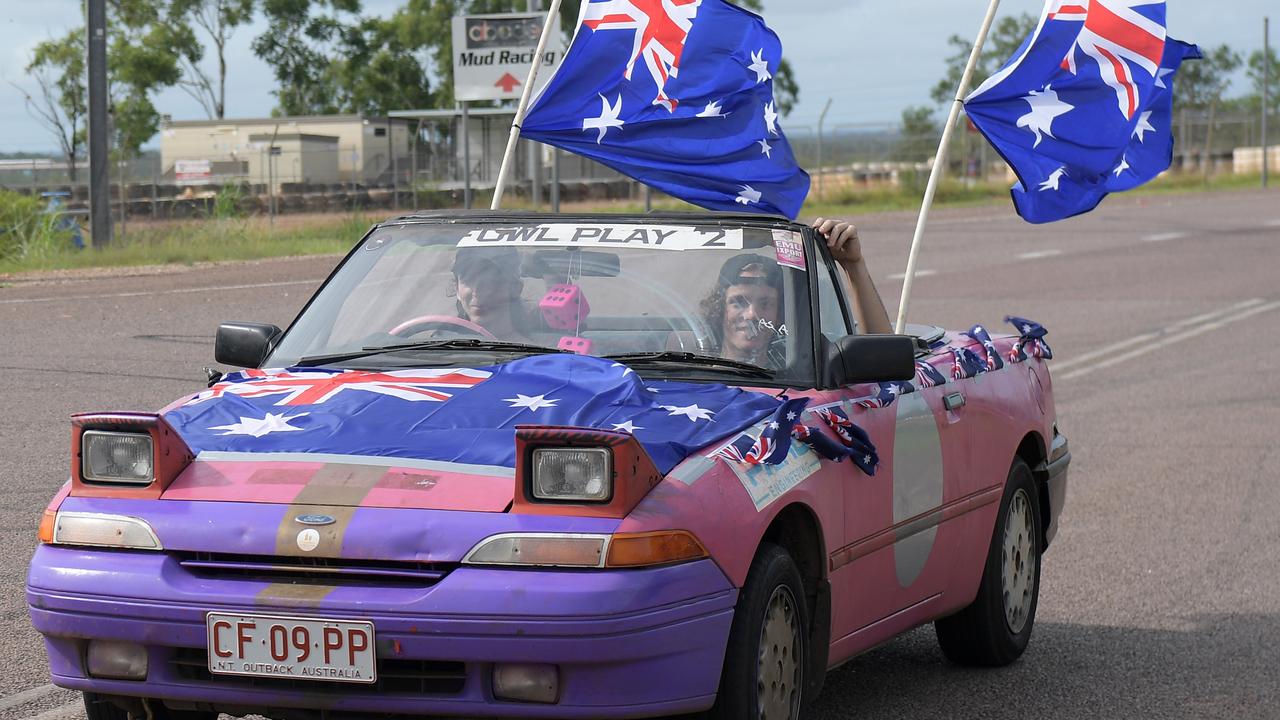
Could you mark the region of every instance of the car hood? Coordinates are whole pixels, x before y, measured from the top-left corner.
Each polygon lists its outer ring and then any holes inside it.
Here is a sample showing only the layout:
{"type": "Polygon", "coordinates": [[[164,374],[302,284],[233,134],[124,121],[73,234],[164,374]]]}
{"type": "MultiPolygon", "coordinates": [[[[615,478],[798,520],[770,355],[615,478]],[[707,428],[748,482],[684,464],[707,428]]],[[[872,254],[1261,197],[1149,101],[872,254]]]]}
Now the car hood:
{"type": "Polygon", "coordinates": [[[546,354],[489,367],[376,371],[297,368],[237,372],[163,414],[197,459],[169,489],[165,497],[349,505],[448,507],[500,510],[512,500],[516,428],[529,424],[625,431],[634,435],[663,474],[698,450],[754,425],[779,407],[782,401],[765,393],[725,385],[643,380],[626,365],[590,356],[546,354]]]}

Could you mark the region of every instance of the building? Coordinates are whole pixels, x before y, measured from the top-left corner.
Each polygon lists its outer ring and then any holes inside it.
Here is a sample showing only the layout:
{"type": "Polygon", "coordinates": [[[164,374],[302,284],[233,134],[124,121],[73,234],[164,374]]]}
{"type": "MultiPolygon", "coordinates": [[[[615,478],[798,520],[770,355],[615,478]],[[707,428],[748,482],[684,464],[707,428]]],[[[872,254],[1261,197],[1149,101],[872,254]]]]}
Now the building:
{"type": "Polygon", "coordinates": [[[410,162],[414,124],[409,119],[344,115],[242,119],[170,121],[161,126],[161,177],[188,184],[218,184],[235,181],[278,186],[284,183],[390,185],[393,170],[403,177],[410,162]],[[179,179],[175,170],[180,161],[187,168],[209,168],[204,172],[183,172],[179,179]]]}

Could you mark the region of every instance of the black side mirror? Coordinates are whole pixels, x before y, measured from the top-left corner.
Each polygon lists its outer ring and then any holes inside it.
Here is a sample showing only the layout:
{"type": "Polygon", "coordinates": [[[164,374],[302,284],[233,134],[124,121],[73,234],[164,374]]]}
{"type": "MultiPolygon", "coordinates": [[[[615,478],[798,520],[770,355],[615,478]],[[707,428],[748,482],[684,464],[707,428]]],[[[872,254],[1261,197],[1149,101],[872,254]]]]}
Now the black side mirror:
{"type": "Polygon", "coordinates": [[[871,382],[904,381],[913,379],[915,374],[916,339],[912,336],[883,334],[885,335],[852,335],[843,337],[830,346],[827,366],[828,386],[835,387],[871,382]]]}
{"type": "Polygon", "coordinates": [[[215,358],[216,362],[237,367],[258,368],[269,353],[282,333],[281,329],[274,325],[258,323],[233,322],[221,324],[217,331],[215,342],[215,358]]]}

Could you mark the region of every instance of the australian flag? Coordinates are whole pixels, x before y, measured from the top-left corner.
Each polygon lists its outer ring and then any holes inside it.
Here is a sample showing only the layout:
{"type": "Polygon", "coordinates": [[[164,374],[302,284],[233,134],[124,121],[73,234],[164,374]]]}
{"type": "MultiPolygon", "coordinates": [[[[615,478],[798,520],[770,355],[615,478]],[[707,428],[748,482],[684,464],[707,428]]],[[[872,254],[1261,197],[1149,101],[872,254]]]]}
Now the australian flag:
{"type": "MultiPolygon", "coordinates": [[[[801,412],[769,395],[718,384],[643,380],[625,365],[589,356],[563,354],[526,357],[497,366],[474,368],[340,371],[316,368],[256,369],[233,373],[164,416],[194,452],[222,451],[390,457],[511,468],[515,467],[515,430],[525,424],[601,429],[629,433],[641,443],[660,470],[666,472],[694,452],[770,417],[787,422],[787,415],[801,412]]],[[[785,457],[791,426],[785,426],[777,442],[755,451],[762,458],[774,458],[777,447],[785,457]]]]}
{"type": "Polygon", "coordinates": [[[1174,75],[1184,59],[1201,57],[1198,47],[1166,37],[1164,0],[1048,0],[1036,29],[1008,63],[966,98],[966,114],[1015,171],[1019,180],[1012,190],[1014,204],[1021,217],[1036,224],[1058,220],[1091,211],[1108,193],[1128,190],[1151,180],[1170,166],[1173,144],[1171,129],[1174,75]]]}
{"type": "Polygon", "coordinates": [[[521,129],[522,136],[586,156],[671,195],[708,209],[776,213],[795,219],[809,189],[809,177],[799,167],[779,124],[772,79],[781,58],[781,43],[759,16],[720,0],[591,0],[583,2],[578,30],[560,68],[532,104],[521,129]]]}

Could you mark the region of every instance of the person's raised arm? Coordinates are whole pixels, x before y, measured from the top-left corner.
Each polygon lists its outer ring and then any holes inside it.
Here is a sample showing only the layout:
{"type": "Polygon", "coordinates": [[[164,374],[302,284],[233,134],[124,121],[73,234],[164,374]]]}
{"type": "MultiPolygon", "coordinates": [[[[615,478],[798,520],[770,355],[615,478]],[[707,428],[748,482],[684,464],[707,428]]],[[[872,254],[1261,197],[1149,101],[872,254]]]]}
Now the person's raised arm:
{"type": "Polygon", "coordinates": [[[813,221],[813,226],[821,237],[826,239],[828,250],[843,270],[846,280],[846,292],[853,300],[855,318],[863,333],[880,334],[892,333],[893,329],[881,298],[874,285],[863,256],[856,226],[850,223],[831,219],[818,218],[813,221]]]}

